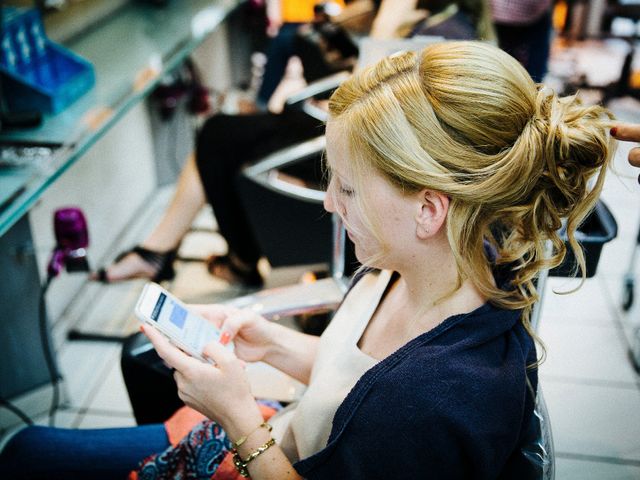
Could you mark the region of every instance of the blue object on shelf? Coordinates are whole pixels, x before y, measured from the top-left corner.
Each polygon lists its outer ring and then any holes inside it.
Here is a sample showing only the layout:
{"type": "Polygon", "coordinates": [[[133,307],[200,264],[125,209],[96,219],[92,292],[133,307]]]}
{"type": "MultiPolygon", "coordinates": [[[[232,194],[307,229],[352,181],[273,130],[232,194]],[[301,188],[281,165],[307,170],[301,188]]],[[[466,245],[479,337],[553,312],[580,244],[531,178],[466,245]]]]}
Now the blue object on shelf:
{"type": "Polygon", "coordinates": [[[0,45],[0,70],[6,107],[11,111],[36,111],[55,114],[61,111],[93,87],[95,80],[93,67],[88,61],[50,40],[46,36],[39,12],[35,9],[24,9],[4,7],[2,11],[3,24],[0,45]]]}

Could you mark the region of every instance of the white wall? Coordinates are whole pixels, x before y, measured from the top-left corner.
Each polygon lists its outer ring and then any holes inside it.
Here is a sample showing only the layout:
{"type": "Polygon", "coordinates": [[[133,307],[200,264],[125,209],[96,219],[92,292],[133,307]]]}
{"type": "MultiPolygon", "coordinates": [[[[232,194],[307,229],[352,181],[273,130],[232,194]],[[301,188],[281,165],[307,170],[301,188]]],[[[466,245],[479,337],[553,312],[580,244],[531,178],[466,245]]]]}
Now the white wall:
{"type": "Polygon", "coordinates": [[[191,56],[198,68],[202,76],[202,80],[204,84],[219,91],[224,91],[232,87],[232,74],[230,66],[232,60],[230,54],[227,40],[227,25],[223,24],[210,35],[196,48],[191,56]]]}

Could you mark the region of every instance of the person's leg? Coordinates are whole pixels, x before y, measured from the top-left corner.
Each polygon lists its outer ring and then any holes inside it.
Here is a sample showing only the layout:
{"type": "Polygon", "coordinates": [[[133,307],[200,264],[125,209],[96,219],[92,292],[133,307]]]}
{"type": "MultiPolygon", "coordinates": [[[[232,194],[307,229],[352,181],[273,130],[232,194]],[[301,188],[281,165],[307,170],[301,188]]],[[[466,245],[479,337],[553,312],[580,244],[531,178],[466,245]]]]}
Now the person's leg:
{"type": "Polygon", "coordinates": [[[159,223],[143,243],[144,247],[157,251],[166,251],[177,247],[184,236],[189,230],[197,214],[205,204],[206,200],[195,161],[195,154],[191,154],[188,159],[179,177],[174,195],[168,207],[159,223]]]}
{"type": "Polygon", "coordinates": [[[185,236],[199,211],[205,204],[206,200],[196,165],[195,154],[191,154],[180,174],[174,195],[160,222],[142,244],[145,248],[162,252],[173,248],[177,248],[181,240],[185,236]]]}
{"type": "Polygon", "coordinates": [[[287,23],[282,25],[277,35],[269,43],[266,54],[267,60],[261,85],[258,91],[256,102],[259,108],[266,111],[270,99],[283,77],[289,60],[295,53],[296,34],[301,23],[287,23]]]}
{"type": "MultiPolygon", "coordinates": [[[[205,196],[195,162],[195,155],[190,155],[178,179],[176,189],[169,205],[159,222],[148,237],[141,243],[142,247],[150,251],[162,254],[175,250],[191,226],[196,216],[205,203],[205,196]]],[[[106,281],[111,282],[135,278],[153,278],[158,271],[158,265],[148,262],[135,252],[132,251],[106,269],[106,281]]]]}
{"type": "Polygon", "coordinates": [[[8,443],[0,455],[0,478],[17,480],[22,479],[72,480],[77,478],[98,480],[105,479],[125,478],[129,472],[137,467],[142,460],[151,455],[165,450],[170,444],[163,424],[156,424],[140,427],[109,429],[64,429],[45,427],[29,427],[17,433],[8,443]]]}

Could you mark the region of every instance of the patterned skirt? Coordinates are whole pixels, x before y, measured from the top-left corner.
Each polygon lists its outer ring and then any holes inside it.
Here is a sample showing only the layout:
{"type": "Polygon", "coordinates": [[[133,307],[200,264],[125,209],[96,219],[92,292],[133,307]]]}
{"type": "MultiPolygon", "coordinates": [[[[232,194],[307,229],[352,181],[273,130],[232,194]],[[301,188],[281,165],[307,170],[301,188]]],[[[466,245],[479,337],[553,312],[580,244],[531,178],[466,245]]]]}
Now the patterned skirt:
{"type": "MultiPolygon", "coordinates": [[[[198,414],[186,406],[165,423],[167,433],[172,445],[162,452],[152,455],[141,462],[137,470],[129,475],[129,480],[158,480],[162,479],[183,480],[238,480],[243,478],[234,467],[231,452],[231,441],[220,425],[198,414]],[[180,435],[181,439],[174,444],[175,435],[180,435]],[[198,421],[194,426],[184,423],[198,421]],[[189,433],[182,436],[186,427],[189,433]]],[[[261,401],[261,408],[265,421],[282,407],[275,402],[261,401]]]]}

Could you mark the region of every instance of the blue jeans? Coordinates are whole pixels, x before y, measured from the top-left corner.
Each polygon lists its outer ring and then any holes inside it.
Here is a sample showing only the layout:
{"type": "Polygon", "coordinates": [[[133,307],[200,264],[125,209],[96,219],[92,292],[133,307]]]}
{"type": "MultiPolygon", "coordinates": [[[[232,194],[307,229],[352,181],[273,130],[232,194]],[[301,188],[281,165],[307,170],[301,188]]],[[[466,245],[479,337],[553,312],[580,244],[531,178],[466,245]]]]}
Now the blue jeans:
{"type": "Polygon", "coordinates": [[[128,428],[96,429],[64,429],[36,426],[23,429],[10,440],[0,455],[0,479],[29,479],[68,480],[77,478],[88,479],[126,479],[129,472],[135,469],[142,460],[152,454],[164,451],[170,444],[163,424],[155,424],[128,428]]]}

